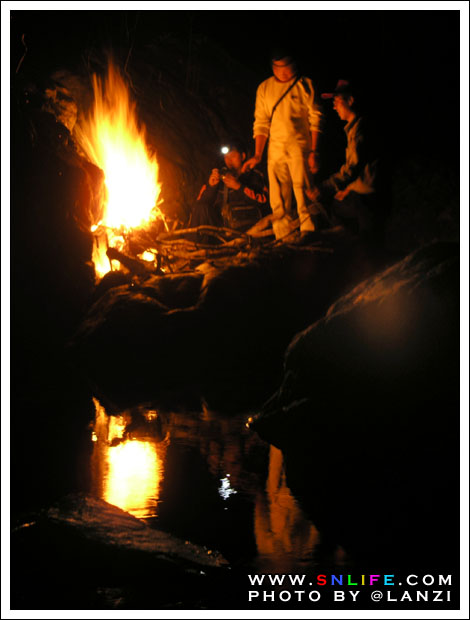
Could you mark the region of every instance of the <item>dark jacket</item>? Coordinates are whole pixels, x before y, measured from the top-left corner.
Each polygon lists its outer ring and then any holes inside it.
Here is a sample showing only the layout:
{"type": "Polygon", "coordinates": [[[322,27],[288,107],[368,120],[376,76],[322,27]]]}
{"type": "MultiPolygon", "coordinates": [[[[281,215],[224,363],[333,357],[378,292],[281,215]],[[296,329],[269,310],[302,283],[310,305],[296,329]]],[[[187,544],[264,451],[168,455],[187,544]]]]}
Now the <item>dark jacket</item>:
{"type": "Polygon", "coordinates": [[[261,217],[270,213],[268,198],[268,190],[263,175],[259,170],[253,169],[242,174],[238,177],[241,187],[237,190],[225,186],[223,182],[213,186],[205,184],[201,189],[192,211],[191,222],[191,227],[205,225],[222,226],[226,225],[227,213],[223,213],[225,199],[226,195],[227,209],[231,210],[235,207],[257,207],[261,217]]]}
{"type": "Polygon", "coordinates": [[[338,173],[331,175],[323,184],[323,188],[332,192],[348,189],[359,194],[372,194],[376,192],[378,155],[376,146],[369,128],[362,118],[356,117],[344,127],[347,138],[347,142],[345,162],[338,173]]]}

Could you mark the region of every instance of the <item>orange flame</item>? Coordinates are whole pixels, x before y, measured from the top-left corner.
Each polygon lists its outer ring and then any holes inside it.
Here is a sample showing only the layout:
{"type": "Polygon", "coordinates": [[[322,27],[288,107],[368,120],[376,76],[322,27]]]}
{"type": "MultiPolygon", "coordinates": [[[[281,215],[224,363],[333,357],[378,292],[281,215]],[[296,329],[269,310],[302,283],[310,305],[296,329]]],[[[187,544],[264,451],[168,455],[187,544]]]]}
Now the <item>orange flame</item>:
{"type": "Polygon", "coordinates": [[[131,101],[128,88],[117,68],[110,62],[108,68],[108,74],[104,82],[97,76],[93,75],[94,104],[89,117],[76,126],[75,134],[79,144],[89,159],[104,172],[106,193],[102,216],[100,222],[95,222],[92,228],[96,241],[94,261],[96,269],[101,275],[110,270],[110,264],[105,255],[108,243],[121,250],[122,243],[118,237],[133,228],[146,226],[159,217],[163,219],[163,215],[158,207],[161,185],[158,181],[158,165],[156,157],[147,147],[145,126],[138,123],[135,102],[131,101]],[[98,238],[97,227],[106,227],[107,237],[106,242],[98,238]]]}

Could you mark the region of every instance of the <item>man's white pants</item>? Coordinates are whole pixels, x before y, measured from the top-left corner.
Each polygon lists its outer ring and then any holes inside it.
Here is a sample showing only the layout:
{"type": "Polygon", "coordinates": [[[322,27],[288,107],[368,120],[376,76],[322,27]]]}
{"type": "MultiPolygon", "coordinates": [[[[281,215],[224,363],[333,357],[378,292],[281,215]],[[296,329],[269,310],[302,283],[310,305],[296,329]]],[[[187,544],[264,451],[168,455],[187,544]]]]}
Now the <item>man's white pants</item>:
{"type": "Polygon", "coordinates": [[[308,152],[299,144],[284,144],[270,143],[268,151],[268,170],[270,202],[273,213],[273,229],[276,239],[287,237],[295,228],[296,215],[293,211],[292,200],[292,189],[295,196],[301,232],[316,230],[315,226],[307,208],[304,191],[310,187],[307,170],[307,158],[308,152]]]}

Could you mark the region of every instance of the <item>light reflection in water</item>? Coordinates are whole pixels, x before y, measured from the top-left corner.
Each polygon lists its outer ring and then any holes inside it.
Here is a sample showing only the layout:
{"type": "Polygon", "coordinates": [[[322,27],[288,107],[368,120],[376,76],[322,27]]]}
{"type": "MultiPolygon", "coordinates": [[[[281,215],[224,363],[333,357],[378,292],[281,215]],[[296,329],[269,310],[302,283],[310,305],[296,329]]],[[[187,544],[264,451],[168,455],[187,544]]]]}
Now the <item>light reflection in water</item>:
{"type": "Polygon", "coordinates": [[[266,492],[258,494],[255,510],[255,532],[258,555],[257,564],[261,572],[292,572],[299,561],[305,561],[311,558],[319,541],[319,534],[317,529],[304,515],[286,483],[282,452],[271,444],[269,458],[269,470],[266,485],[266,492]]]}
{"type": "MultiPolygon", "coordinates": [[[[92,470],[94,494],[140,518],[158,517],[161,524],[170,530],[176,521],[179,533],[188,531],[188,538],[197,530],[203,540],[205,536],[217,547],[223,547],[228,530],[232,539],[238,540],[239,545],[228,545],[232,553],[234,547],[242,549],[248,536],[250,545],[256,543],[257,557],[253,558],[253,569],[259,572],[294,572],[313,559],[321,540],[316,528],[303,512],[287,485],[282,452],[273,446],[269,447],[245,425],[246,419],[242,414],[228,418],[205,409],[201,413],[173,412],[163,415],[155,410],[139,408],[113,416],[108,415],[99,402],[95,399],[96,415],[91,438],[93,445],[92,470]],[[217,501],[222,503],[223,511],[211,513],[217,501]],[[214,533],[220,529],[222,539],[213,543],[214,533]],[[167,460],[167,448],[171,448],[171,459],[167,460]],[[253,467],[255,456],[257,465],[253,467]]],[[[334,562],[341,564],[340,558],[334,557],[334,562]]]]}
{"type": "Polygon", "coordinates": [[[104,498],[108,503],[118,506],[137,517],[155,516],[156,512],[156,503],[159,484],[160,471],[156,446],[149,441],[128,440],[116,446],[110,447],[107,452],[108,472],[104,487],[104,498]]]}
{"type": "Polygon", "coordinates": [[[227,476],[220,480],[219,494],[224,500],[228,499],[231,495],[237,494],[237,491],[231,487],[230,478],[230,474],[227,474],[227,476]]]}
{"type": "MultiPolygon", "coordinates": [[[[139,518],[155,517],[157,513],[157,505],[163,473],[163,459],[167,442],[151,436],[151,432],[145,426],[133,431],[137,437],[131,437],[126,432],[132,422],[132,417],[129,413],[118,416],[109,416],[102,405],[94,398],[96,411],[95,422],[92,434],[93,447],[92,468],[93,492],[109,503],[117,506],[139,518]]],[[[148,424],[154,422],[158,415],[144,416],[148,424]]]]}

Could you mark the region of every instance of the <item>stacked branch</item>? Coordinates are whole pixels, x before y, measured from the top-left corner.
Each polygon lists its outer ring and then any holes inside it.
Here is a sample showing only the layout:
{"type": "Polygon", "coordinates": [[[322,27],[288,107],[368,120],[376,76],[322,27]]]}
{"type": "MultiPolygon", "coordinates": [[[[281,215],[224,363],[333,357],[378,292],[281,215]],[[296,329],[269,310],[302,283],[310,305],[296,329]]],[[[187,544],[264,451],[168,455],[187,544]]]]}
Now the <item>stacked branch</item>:
{"type": "Polygon", "coordinates": [[[249,252],[252,248],[252,241],[250,235],[228,228],[209,226],[200,226],[195,228],[183,229],[159,235],[155,242],[158,251],[167,258],[199,259],[216,258],[233,256],[241,252],[249,252]]]}
{"type": "MultiPolygon", "coordinates": [[[[181,271],[183,267],[181,261],[187,266],[190,261],[203,261],[235,257],[241,254],[248,255],[253,249],[253,238],[249,234],[228,228],[209,226],[201,226],[194,228],[182,229],[153,236],[150,232],[141,230],[132,234],[127,241],[128,249],[134,258],[113,248],[108,249],[107,254],[110,259],[117,260],[133,274],[143,276],[153,273],[165,274],[161,269],[162,263],[171,271],[181,271]],[[148,263],[137,258],[137,254],[150,250],[155,253],[157,260],[157,266],[148,263]]],[[[330,247],[325,247],[322,243],[302,248],[305,251],[325,252],[330,253],[334,250],[330,247]]],[[[255,247],[261,250],[269,251],[275,246],[279,247],[279,241],[274,240],[255,247]]],[[[291,246],[285,243],[286,249],[291,246]]]]}

